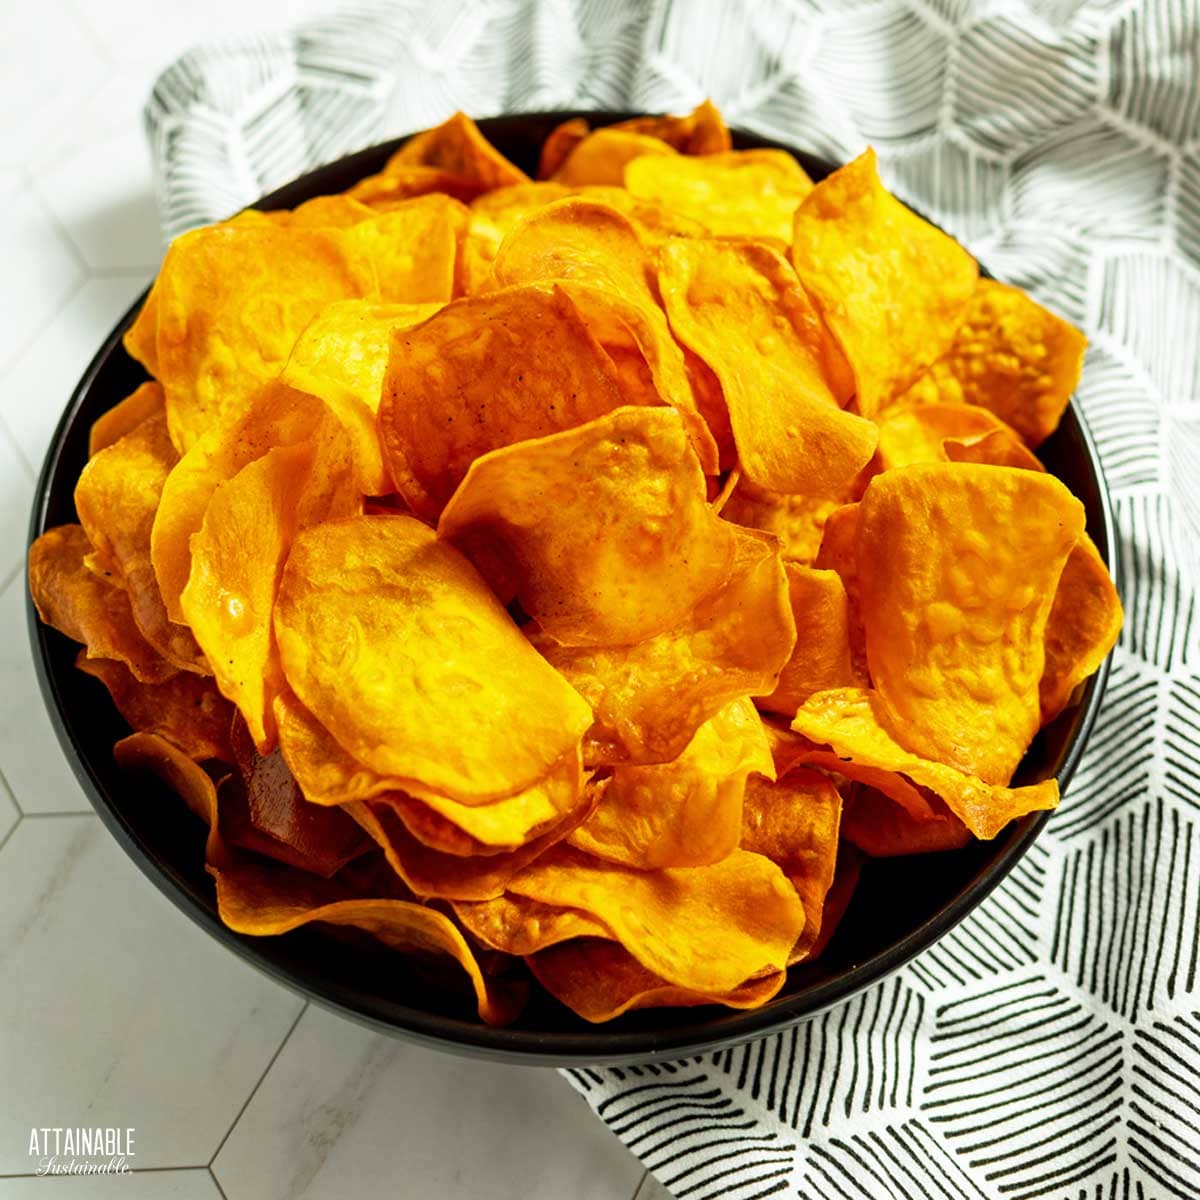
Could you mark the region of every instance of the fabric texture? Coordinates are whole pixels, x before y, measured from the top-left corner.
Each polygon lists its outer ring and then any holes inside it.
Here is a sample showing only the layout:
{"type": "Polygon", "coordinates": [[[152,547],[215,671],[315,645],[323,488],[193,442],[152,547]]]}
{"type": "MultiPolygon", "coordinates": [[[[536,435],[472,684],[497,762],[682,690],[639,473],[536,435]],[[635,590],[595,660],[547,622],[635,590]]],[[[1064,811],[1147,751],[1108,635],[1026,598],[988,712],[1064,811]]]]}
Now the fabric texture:
{"type": "Polygon", "coordinates": [[[600,1116],[678,1197],[828,1197],[1125,1198],[1200,1197],[1200,671],[1195,600],[1200,540],[1200,13],[1190,0],[1081,4],[1074,0],[805,3],[801,0],[545,0],[419,1],[341,9],[325,20],[278,35],[199,48],[163,73],[146,111],[167,234],[225,215],[318,163],[466,109],[470,114],[580,106],[682,111],[709,95],[734,123],[841,160],[874,143],[889,185],[962,240],[999,277],[1018,284],[1086,330],[1091,343],[1077,401],[1098,441],[1119,524],[1121,590],[1127,612],[1104,707],[1082,767],[1044,835],[1005,883],[965,923],[905,969],[852,1002],[784,1034],[704,1058],[628,1069],[577,1069],[566,1074],[600,1116]]]}

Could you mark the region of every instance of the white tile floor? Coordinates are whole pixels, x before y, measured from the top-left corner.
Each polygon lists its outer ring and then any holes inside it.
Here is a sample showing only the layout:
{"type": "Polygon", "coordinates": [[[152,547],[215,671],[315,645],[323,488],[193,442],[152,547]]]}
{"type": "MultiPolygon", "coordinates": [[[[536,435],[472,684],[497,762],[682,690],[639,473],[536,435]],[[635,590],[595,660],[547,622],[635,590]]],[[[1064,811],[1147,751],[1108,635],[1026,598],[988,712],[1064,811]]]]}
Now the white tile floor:
{"type": "Polygon", "coordinates": [[[105,0],[0,0],[0,435],[0,1200],[64,1197],[75,1200],[273,1200],[277,1198],[378,1196],[544,1200],[654,1200],[663,1193],[556,1073],[471,1063],[374,1036],[304,1004],[221,949],[180,915],[140,874],[99,824],[59,751],[38,695],[24,627],[24,540],[33,479],[63,404],[99,342],[148,279],[161,255],[139,108],[159,68],[198,39],[287,25],[319,8],[321,0],[105,0]],[[35,1178],[27,1144],[32,1126],[134,1126],[138,1172],[131,1177],[35,1178]]]}

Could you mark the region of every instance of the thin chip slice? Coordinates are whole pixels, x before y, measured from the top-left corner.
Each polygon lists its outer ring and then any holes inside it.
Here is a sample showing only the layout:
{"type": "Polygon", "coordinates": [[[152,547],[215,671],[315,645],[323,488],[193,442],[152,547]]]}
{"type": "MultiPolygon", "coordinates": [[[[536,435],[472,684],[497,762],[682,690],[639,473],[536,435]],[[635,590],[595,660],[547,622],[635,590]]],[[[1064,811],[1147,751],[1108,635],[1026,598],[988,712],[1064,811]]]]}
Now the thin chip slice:
{"type": "Polygon", "coordinates": [[[231,479],[217,486],[208,505],[200,530],[191,537],[191,571],[180,600],[184,615],[208,657],[222,693],[238,706],[258,747],[265,754],[275,748],[276,736],[272,704],[284,681],[272,627],[275,599],[285,562],[297,532],[312,525],[350,515],[359,505],[348,441],[336,426],[323,441],[274,448],[244,467],[231,479]]]}
{"type": "Polygon", "coordinates": [[[623,182],[633,196],[656,201],[699,222],[714,235],[747,238],[773,239],[786,247],[791,242],[793,221],[797,206],[814,186],[795,158],[783,150],[745,150],[694,157],[679,155],[668,157],[644,155],[627,162],[623,182]]]}
{"type": "Polygon", "coordinates": [[[589,133],[570,149],[564,160],[551,177],[553,182],[568,186],[595,185],[624,186],[626,165],[642,156],[677,156],[676,151],[659,138],[614,127],[604,127],[589,133]]]}
{"type": "Polygon", "coordinates": [[[468,803],[483,803],[530,787],[576,747],[592,716],[584,700],[531,648],[467,560],[414,518],[379,516],[329,522],[304,531],[295,540],[281,582],[275,613],[275,629],[286,679],[303,704],[349,753],[379,774],[417,780],[441,794],[468,803]]]}
{"type": "Polygon", "coordinates": [[[531,972],[547,991],[583,1019],[601,1024],[633,1010],[661,1007],[692,1007],[715,1004],[734,1009],[760,1008],[776,995],[787,978],[785,971],[776,971],[746,982],[729,992],[707,993],[673,986],[644,967],[619,944],[592,938],[580,938],[545,949],[527,959],[531,972]]]}
{"type": "Polygon", "coordinates": [[[701,725],[737,697],[770,692],[794,644],[795,630],[784,572],[772,540],[745,530],[737,536],[734,565],[725,584],[695,607],[683,628],[633,645],[598,648],[568,648],[543,635],[534,635],[534,644],[585,698],[596,715],[585,744],[585,758],[592,763],[664,763],[677,759],[701,725]]]}
{"type": "Polygon", "coordinates": [[[271,223],[233,223],[194,230],[173,241],[158,278],[156,366],[163,387],[172,442],[183,454],[209,430],[237,420],[263,382],[274,377],[283,366],[299,333],[328,302],[373,294],[377,285],[374,264],[364,255],[352,255],[346,230],[290,229],[271,223]]]}
{"type": "Polygon", "coordinates": [[[462,967],[472,986],[481,1019],[491,1024],[505,1024],[518,1014],[521,998],[508,993],[502,984],[486,980],[467,941],[451,920],[442,913],[406,900],[365,897],[338,879],[327,880],[282,866],[259,861],[230,849],[221,836],[216,789],[208,775],[168,742],[151,734],[135,733],[114,746],[114,757],[125,770],[150,772],[179,794],[209,827],[205,866],[216,882],[218,911],[225,924],[234,931],[253,936],[279,935],[313,922],[360,928],[394,950],[450,956],[462,967]]]}
{"type": "MultiPolygon", "coordinates": [[[[679,627],[699,602],[725,581],[733,562],[736,538],[733,526],[721,521],[708,508],[703,476],[677,412],[669,408],[623,407],[575,429],[506,447],[476,460],[439,520],[439,535],[470,550],[483,543],[502,549],[523,608],[551,636],[568,645],[608,645],[633,643],[679,627]]],[[[488,562],[479,561],[479,568],[492,575],[488,562]]]]}
{"type": "Polygon", "coordinates": [[[878,418],[879,439],[877,464],[880,472],[914,464],[948,461],[945,445],[948,440],[971,443],[986,435],[1004,431],[1004,424],[986,409],[962,404],[933,403],[912,407],[894,406],[878,418]]]}
{"type": "Polygon", "coordinates": [[[738,846],[741,828],[743,795],[751,772],[774,776],[771,752],[753,704],[741,697],[703,724],[676,761],[652,766],[617,766],[602,800],[588,820],[571,835],[570,844],[594,856],[641,869],[702,866],[722,860],[738,846]]]}
{"type": "Polygon", "coordinates": [[[574,938],[585,937],[610,938],[611,934],[599,921],[581,911],[542,904],[523,896],[506,894],[487,901],[477,902],[454,902],[453,907],[455,914],[469,933],[485,946],[503,953],[523,956],[530,955],[574,938]]]}
{"type": "Polygon", "coordinates": [[[852,503],[835,507],[825,518],[819,548],[813,563],[815,568],[835,570],[841,579],[847,595],[848,634],[852,663],[857,678],[869,678],[866,649],[866,636],[862,617],[859,569],[858,536],[859,503],[852,503]]]}
{"type": "Polygon", "coordinates": [[[526,218],[504,239],[494,264],[495,277],[502,284],[554,281],[587,285],[616,295],[641,310],[644,324],[652,331],[651,345],[642,345],[663,401],[680,410],[706,474],[718,470],[718,448],[702,417],[688,381],[683,354],[673,337],[656,296],[650,254],[630,219],[611,206],[572,196],[551,204],[526,218]]]}
{"type": "Polygon", "coordinates": [[[660,252],[659,284],[674,334],[711,368],[721,384],[743,475],[755,483],[776,492],[835,493],[849,483],[873,456],[877,434],[873,424],[838,407],[849,396],[837,349],[787,261],[764,244],[749,241],[677,239],[660,252]]]}
{"type": "Polygon", "coordinates": [[[1087,339],[1079,330],[1043,307],[1018,288],[982,278],[971,297],[951,344],[899,400],[904,405],[944,402],[975,405],[990,410],[1020,434],[1029,446],[1036,447],[1055,429],[1079,381],[1087,339]]]}
{"type": "Polygon", "coordinates": [[[826,518],[842,503],[839,499],[827,496],[777,493],[761,487],[740,476],[720,514],[726,519],[741,526],[771,533],[779,539],[781,557],[786,561],[806,565],[813,563],[821,545],[826,518]]]}
{"type": "Polygon", "coordinates": [[[780,674],[778,684],[773,692],[756,700],[760,709],[791,716],[809,695],[819,691],[863,683],[854,668],[849,639],[849,604],[841,578],[835,571],[814,569],[787,563],[786,568],[791,606],[796,626],[796,646],[780,674]]]}
{"type": "Polygon", "coordinates": [[[1078,685],[1096,671],[1115,645],[1123,622],[1123,609],[1114,582],[1094,543],[1085,535],[1073,548],[1062,571],[1045,626],[1045,663],[1039,686],[1042,724],[1053,719],[1069,704],[1078,685]]]}
{"type": "Polygon", "coordinates": [[[387,211],[413,198],[433,193],[444,193],[463,203],[469,203],[486,190],[486,185],[478,179],[442,168],[409,163],[392,165],[389,169],[363,178],[350,188],[347,195],[376,211],[387,211]]]}
{"type": "Polygon", "coordinates": [[[1054,808],[1058,801],[1058,787],[1055,779],[1015,789],[991,784],[945,764],[924,759],[906,750],[893,739],[881,717],[879,697],[874,693],[863,689],[837,689],[812,696],[797,713],[791,727],[816,744],[828,746],[832,752],[849,764],[895,773],[936,794],[976,837],[989,841],[1011,821],[1032,811],[1054,808]]]}
{"type": "Polygon", "coordinates": [[[258,392],[244,418],[231,426],[211,430],[182,457],[165,480],[151,532],[151,559],[162,597],[170,619],[183,624],[186,620],[180,599],[191,570],[190,538],[201,528],[208,505],[217,487],[274,448],[299,444],[319,444],[336,435],[329,427],[332,415],[323,401],[274,381],[258,392]]]}
{"type": "Polygon", "coordinates": [[[854,373],[858,408],[864,416],[873,416],[902,393],[925,369],[949,349],[978,281],[978,265],[955,241],[916,215],[884,189],[878,177],[874,151],[870,149],[820,182],[799,206],[794,224],[791,254],[797,273],[839,343],[854,373]]]}
{"type": "Polygon", "coordinates": [[[642,871],[593,858],[561,844],[546,853],[512,879],[507,890],[548,905],[578,910],[598,920],[647,969],[676,986],[711,994],[731,991],[753,976],[782,969],[804,924],[804,910],[790,882],[770,859],[738,849],[719,862],[703,867],[642,871]]]}
{"type": "Polygon", "coordinates": [[[491,268],[502,241],[522,219],[546,205],[567,195],[569,190],[558,184],[542,181],[508,186],[483,194],[470,204],[468,234],[464,249],[466,258],[464,291],[469,295],[492,288],[494,284],[491,268]]]}
{"type": "Polygon", "coordinates": [[[842,821],[842,836],[850,843],[873,857],[881,858],[950,851],[964,848],[971,840],[971,833],[958,817],[946,808],[927,819],[917,820],[883,792],[868,786],[859,786],[854,789],[847,802],[842,821]]]}
{"type": "Polygon", "coordinates": [[[280,376],[282,383],[322,399],[341,420],[351,440],[359,489],[365,495],[381,496],[394,490],[392,479],[383,464],[376,423],[392,338],[396,332],[421,324],[441,308],[441,304],[377,304],[359,299],[330,303],[301,333],[280,376]]]}
{"type": "Polygon", "coordinates": [[[875,477],[863,498],[858,523],[858,573],[870,679],[879,694],[890,730],[910,750],[993,783],[1007,783],[1040,724],[1038,684],[1044,670],[1044,630],[1063,566],[1084,528],[1084,509],[1061,482],[1048,475],[1009,468],[947,463],[913,465],[875,477]]]}
{"type": "Polygon", "coordinates": [[[163,410],[164,398],[161,385],[154,381],[147,381],[93,422],[89,434],[88,454],[90,458],[131,432],[145,421],[163,410]]]}
{"type": "Polygon", "coordinates": [[[563,122],[556,126],[544,140],[541,147],[537,177],[541,181],[549,181],[561,166],[575,146],[589,134],[590,128],[586,118],[576,117],[563,122]]]}
{"type": "Polygon", "coordinates": [[[522,286],[454,302],[417,327],[399,330],[393,338],[377,422],[386,464],[401,493],[417,514],[436,518],[477,458],[501,447],[569,429],[619,408],[624,399],[612,364],[588,329],[571,299],[558,287],[522,286]]]}
{"type": "Polygon", "coordinates": [[[158,684],[176,674],[180,670],[157,653],[145,640],[134,621],[127,592],[86,567],[85,559],[93,549],[81,525],[64,525],[47,530],[30,546],[28,568],[30,592],[41,620],[73,640],[84,644],[88,658],[110,659],[125,664],[140,683],[158,684]]]}
{"type": "Polygon", "coordinates": [[[411,166],[435,167],[478,182],[485,190],[529,181],[528,177],[489,143],[473,120],[462,112],[456,112],[442,124],[412,137],[388,161],[383,170],[383,175],[402,174],[411,166]]]}
{"type": "Polygon", "coordinates": [[[717,154],[731,150],[731,135],[720,112],[712,102],[706,99],[687,115],[647,115],[628,119],[610,127],[661,139],[682,154],[695,155],[717,154]]]}
{"type": "Polygon", "coordinates": [[[842,799],[832,782],[815,771],[795,769],[776,781],[753,775],[746,786],[740,840],[743,849],[763,855],[778,865],[793,885],[805,911],[805,923],[789,955],[788,966],[808,958],[820,934],[825,899],[835,876],[842,811],[842,799]]]}
{"type": "Polygon", "coordinates": [[[151,562],[152,529],[165,481],[179,458],[168,434],[166,414],[158,411],[90,459],[77,481],[74,498],[78,515],[98,560],[109,566],[126,589],[135,622],[149,644],[177,668],[202,674],[210,673],[210,667],[190,630],[170,620],[151,562]]]}

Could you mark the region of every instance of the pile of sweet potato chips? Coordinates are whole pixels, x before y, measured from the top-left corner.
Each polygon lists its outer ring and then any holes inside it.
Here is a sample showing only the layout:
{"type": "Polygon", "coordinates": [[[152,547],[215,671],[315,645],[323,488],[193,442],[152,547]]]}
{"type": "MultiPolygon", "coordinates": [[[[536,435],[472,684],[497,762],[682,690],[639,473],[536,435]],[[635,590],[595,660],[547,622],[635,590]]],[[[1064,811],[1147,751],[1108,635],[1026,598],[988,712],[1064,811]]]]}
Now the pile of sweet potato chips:
{"type": "Polygon", "coordinates": [[[1122,610],[1077,501],[1032,453],[1057,425],[1080,373],[1084,337],[1016,289],[982,278],[971,255],[884,190],[870,150],[817,184],[781,149],[733,150],[722,117],[707,103],[686,117],[648,117],[597,130],[571,120],[546,139],[537,181],[503,158],[462,114],[407,142],[377,175],[289,211],[249,212],[176,239],[125,345],[153,378],[98,421],[75,495],[79,524],[49,530],[30,549],[30,585],[42,619],[83,645],[77,665],[102,682],[134,732],[114,747],[119,763],[164,777],[208,826],[207,860],[223,920],[242,934],[279,934],[310,922],[353,927],[419,959],[449,956],[465,971],[485,1021],[511,1021],[534,980],[590,1022],[651,1005],[761,1006],[783,986],[787,968],[819,953],[848,902],[862,857],[952,850],[1058,801],[1056,783],[1008,786],[1028,745],[1114,645],[1122,610]]]}

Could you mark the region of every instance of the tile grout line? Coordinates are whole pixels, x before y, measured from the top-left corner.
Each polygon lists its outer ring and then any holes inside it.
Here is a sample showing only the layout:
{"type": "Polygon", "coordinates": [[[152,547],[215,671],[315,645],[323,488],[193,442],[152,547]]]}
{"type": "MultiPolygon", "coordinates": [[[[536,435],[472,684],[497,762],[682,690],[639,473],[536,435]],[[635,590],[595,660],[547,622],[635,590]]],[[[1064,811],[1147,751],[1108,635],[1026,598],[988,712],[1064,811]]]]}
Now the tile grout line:
{"type": "Polygon", "coordinates": [[[234,1130],[268,1074],[290,1039],[295,1029],[309,1008],[309,1001],[305,1000],[302,1007],[242,1105],[209,1160],[207,1165],[211,1174],[213,1164],[234,1130]]]}
{"type": "Polygon", "coordinates": [[[647,1181],[650,1177],[650,1173],[648,1169],[644,1169],[642,1175],[639,1180],[631,1197],[630,1200],[639,1200],[647,1181]]]}
{"type": "Polygon", "coordinates": [[[91,808],[76,810],[67,810],[43,812],[22,812],[23,817],[29,819],[56,819],[78,817],[97,817],[95,810],[91,808]]]}
{"type": "Polygon", "coordinates": [[[18,814],[18,822],[25,814],[23,809],[17,798],[14,790],[8,780],[2,768],[0,768],[0,788],[11,800],[18,814]]]}
{"type": "Polygon", "coordinates": [[[35,179],[27,172],[31,186],[30,190],[43,216],[62,240],[84,274],[85,280],[91,276],[91,266],[82,249],[68,229],[43,195],[35,179]]]}
{"type": "MultiPolygon", "coordinates": [[[[90,273],[84,270],[58,300],[52,313],[33,330],[29,336],[0,359],[0,373],[7,373],[33,346],[50,328],[63,311],[84,288],[90,279],[90,273]]],[[[29,462],[23,452],[22,457],[24,461],[29,462]]]]}
{"type": "Polygon", "coordinates": [[[214,1172],[211,1163],[206,1169],[222,1200],[228,1200],[225,1190],[214,1172]]]}

